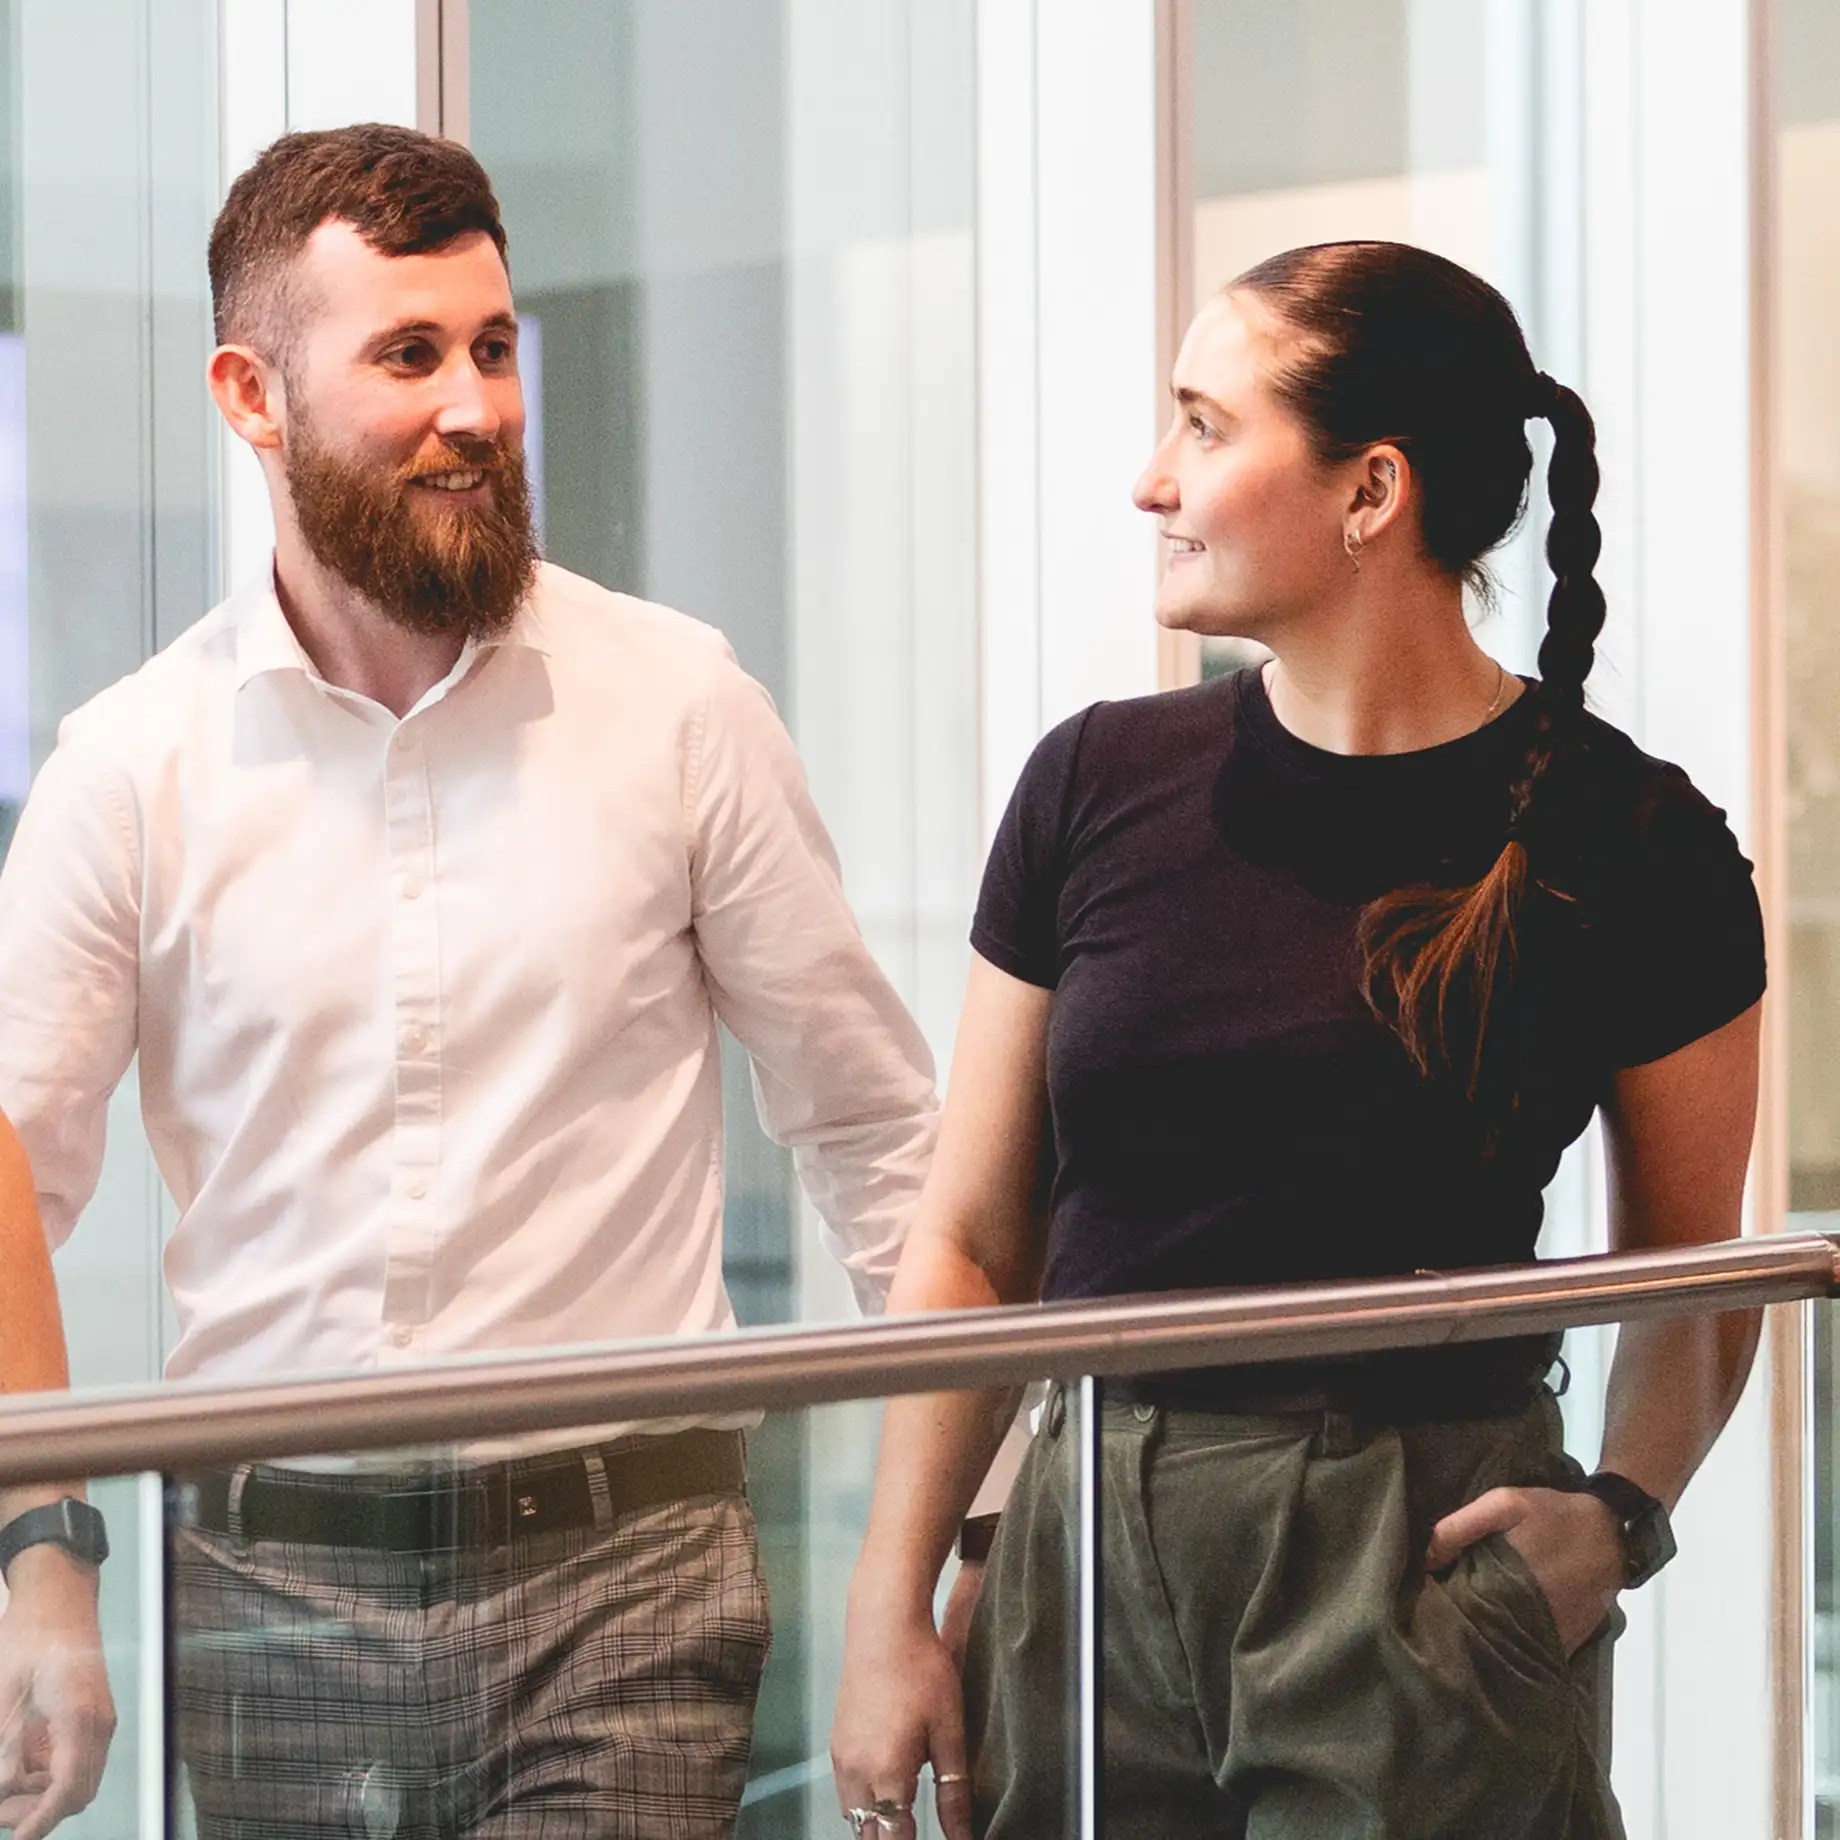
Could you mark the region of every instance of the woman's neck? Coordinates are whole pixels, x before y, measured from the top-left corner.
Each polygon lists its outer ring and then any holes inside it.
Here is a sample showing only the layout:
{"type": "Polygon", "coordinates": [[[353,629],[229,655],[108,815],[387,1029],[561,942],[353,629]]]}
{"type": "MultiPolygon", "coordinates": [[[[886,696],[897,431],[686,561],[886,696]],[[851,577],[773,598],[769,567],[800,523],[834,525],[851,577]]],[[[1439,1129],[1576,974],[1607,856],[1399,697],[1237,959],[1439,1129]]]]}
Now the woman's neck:
{"type": "Polygon", "coordinates": [[[1327,751],[1348,755],[1404,753],[1432,747],[1470,733],[1503,712],[1524,688],[1476,643],[1463,619],[1460,593],[1453,592],[1449,603],[1428,618],[1422,605],[1405,618],[1388,619],[1378,606],[1352,607],[1329,630],[1279,639],[1264,672],[1265,685],[1277,720],[1297,738],[1327,751]]]}

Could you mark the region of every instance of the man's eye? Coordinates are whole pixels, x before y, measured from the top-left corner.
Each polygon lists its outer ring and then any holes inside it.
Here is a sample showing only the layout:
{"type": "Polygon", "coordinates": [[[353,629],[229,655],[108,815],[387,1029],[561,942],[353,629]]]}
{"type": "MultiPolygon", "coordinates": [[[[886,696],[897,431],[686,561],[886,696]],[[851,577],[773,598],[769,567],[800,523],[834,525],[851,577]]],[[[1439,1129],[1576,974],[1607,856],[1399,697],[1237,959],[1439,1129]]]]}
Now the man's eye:
{"type": "Polygon", "coordinates": [[[491,364],[500,365],[510,363],[514,356],[514,347],[509,339],[500,338],[485,342],[481,349],[481,355],[484,361],[491,364]]]}

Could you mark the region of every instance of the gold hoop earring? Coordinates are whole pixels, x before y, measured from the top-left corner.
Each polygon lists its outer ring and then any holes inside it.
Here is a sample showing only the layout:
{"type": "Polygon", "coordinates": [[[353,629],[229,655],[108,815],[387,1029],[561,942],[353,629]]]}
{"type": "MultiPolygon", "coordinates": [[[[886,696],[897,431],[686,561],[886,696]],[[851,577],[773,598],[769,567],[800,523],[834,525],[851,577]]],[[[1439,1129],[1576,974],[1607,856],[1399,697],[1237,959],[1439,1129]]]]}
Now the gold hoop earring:
{"type": "Polygon", "coordinates": [[[1344,549],[1353,565],[1354,572],[1358,574],[1361,568],[1362,539],[1352,526],[1344,531],[1344,549]]]}

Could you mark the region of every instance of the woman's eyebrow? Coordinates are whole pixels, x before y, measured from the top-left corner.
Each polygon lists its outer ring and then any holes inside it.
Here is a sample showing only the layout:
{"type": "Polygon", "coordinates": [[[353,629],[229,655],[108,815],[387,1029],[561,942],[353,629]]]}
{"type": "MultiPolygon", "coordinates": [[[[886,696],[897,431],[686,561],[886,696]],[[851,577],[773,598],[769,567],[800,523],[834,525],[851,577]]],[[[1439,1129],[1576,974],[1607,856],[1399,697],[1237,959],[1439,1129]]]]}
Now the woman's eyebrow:
{"type": "Polygon", "coordinates": [[[1219,402],[1202,392],[1191,387],[1172,385],[1172,394],[1176,402],[1185,408],[1201,407],[1220,419],[1232,419],[1230,413],[1219,402]]]}

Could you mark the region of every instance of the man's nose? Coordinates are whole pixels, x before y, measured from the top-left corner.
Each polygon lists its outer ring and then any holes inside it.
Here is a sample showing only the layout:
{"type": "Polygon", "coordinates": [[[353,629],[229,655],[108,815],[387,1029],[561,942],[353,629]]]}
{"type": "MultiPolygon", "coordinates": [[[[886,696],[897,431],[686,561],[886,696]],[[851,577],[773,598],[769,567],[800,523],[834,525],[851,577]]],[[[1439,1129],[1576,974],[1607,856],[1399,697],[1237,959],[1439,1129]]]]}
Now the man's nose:
{"type": "Polygon", "coordinates": [[[502,430],[504,415],[496,394],[469,353],[459,355],[451,362],[443,379],[443,399],[435,421],[435,431],[441,435],[462,434],[494,441],[502,430]]]}

